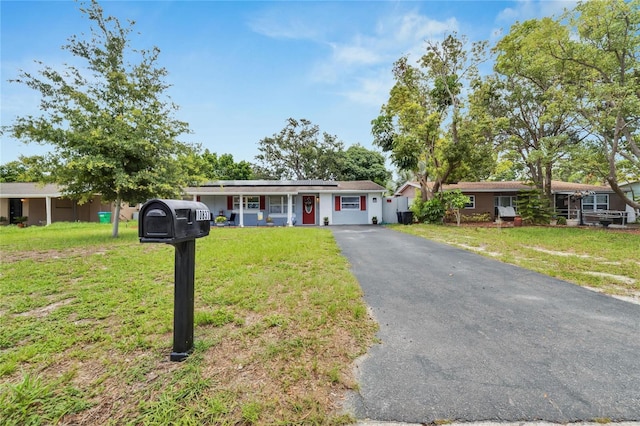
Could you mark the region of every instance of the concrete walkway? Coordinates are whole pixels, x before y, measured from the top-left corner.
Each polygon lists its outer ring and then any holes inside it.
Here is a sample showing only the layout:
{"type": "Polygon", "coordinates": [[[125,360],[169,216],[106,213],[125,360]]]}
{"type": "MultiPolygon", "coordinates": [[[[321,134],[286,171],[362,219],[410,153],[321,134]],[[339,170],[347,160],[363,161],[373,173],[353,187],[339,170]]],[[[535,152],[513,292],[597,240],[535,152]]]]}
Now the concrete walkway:
{"type": "Polygon", "coordinates": [[[380,227],[332,227],[333,233],[365,293],[365,299],[380,327],[380,344],[374,345],[358,364],[359,392],[353,394],[347,404],[350,412],[363,421],[425,423],[446,421],[473,422],[489,421],[516,422],[640,421],[640,306],[465,251],[380,227]]]}

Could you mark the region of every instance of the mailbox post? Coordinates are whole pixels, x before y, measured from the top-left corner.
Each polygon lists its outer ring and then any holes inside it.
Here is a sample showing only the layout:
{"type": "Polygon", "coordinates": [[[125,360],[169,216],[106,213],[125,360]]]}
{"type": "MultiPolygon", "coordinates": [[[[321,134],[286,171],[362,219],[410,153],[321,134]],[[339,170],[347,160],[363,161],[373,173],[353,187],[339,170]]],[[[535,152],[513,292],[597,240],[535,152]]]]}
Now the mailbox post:
{"type": "Polygon", "coordinates": [[[188,357],[193,349],[194,309],[195,246],[195,239],[209,235],[210,227],[210,212],[204,203],[179,200],[166,200],[154,199],[145,203],[141,208],[139,216],[139,237],[141,243],[164,243],[173,245],[175,249],[174,322],[173,350],[170,356],[170,361],[181,361],[188,357]]]}

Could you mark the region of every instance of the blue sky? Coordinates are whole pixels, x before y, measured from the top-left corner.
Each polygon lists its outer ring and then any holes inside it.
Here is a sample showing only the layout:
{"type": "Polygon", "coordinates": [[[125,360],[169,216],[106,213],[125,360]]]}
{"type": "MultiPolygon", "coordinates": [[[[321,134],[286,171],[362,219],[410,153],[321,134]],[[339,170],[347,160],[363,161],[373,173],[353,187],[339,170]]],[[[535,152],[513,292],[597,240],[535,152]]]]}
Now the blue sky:
{"type": "MultiPolygon", "coordinates": [[[[132,44],[136,48],[158,47],[161,51],[159,64],[168,70],[169,95],[180,108],[176,117],[189,123],[193,134],[185,135],[180,140],[199,143],[212,152],[232,154],[236,160],[254,161],[260,139],[281,131],[289,117],[309,119],[323,131],[337,136],[347,146],[359,143],[371,149],[370,121],[377,116],[393,83],[391,72],[393,62],[405,54],[416,60],[424,50],[425,40],[441,40],[446,33],[456,31],[472,40],[496,41],[514,22],[556,14],[575,5],[573,1],[528,0],[522,1],[450,1],[101,1],[106,14],[116,16],[121,22],[136,21],[132,44]]],[[[39,94],[22,85],[6,82],[18,75],[19,70],[36,71],[35,59],[57,68],[77,60],[61,48],[71,34],[88,33],[88,22],[78,10],[78,4],[71,1],[10,1],[0,0],[1,23],[0,118],[2,125],[10,124],[16,116],[39,115],[39,94]]],[[[0,147],[0,164],[15,160],[20,155],[35,155],[50,151],[51,147],[19,142],[3,134],[0,147]]]]}

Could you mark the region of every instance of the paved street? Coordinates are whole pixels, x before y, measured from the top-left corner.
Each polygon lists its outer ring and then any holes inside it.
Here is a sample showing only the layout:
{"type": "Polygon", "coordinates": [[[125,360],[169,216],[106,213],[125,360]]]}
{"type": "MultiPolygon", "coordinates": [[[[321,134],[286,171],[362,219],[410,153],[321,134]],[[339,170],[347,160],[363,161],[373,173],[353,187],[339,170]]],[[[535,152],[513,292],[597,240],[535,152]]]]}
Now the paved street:
{"type": "Polygon", "coordinates": [[[391,422],[429,423],[437,420],[476,421],[533,421],[568,422],[602,419],[640,421],[640,306],[590,291],[571,284],[489,259],[469,252],[383,228],[370,226],[350,227],[332,227],[335,237],[365,293],[365,299],[380,327],[380,344],[374,345],[358,364],[359,392],[353,394],[348,404],[357,418],[391,422]]]}

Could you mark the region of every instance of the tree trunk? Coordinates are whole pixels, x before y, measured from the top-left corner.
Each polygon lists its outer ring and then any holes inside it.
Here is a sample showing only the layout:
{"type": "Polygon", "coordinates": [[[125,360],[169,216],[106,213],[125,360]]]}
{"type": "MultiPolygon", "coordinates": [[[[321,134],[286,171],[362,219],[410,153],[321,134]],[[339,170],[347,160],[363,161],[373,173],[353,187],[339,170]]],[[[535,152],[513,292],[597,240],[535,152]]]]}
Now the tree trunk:
{"type": "Polygon", "coordinates": [[[614,192],[621,197],[626,204],[636,209],[640,209],[640,202],[636,202],[636,201],[626,196],[626,195],[618,185],[617,180],[615,176],[608,176],[606,179],[614,192]]]}
{"type": "Polygon", "coordinates": [[[112,236],[114,238],[118,238],[119,221],[121,206],[121,199],[122,198],[118,197],[115,202],[116,203],[113,221],[112,236]]]}
{"type": "Polygon", "coordinates": [[[421,200],[424,202],[430,199],[430,191],[428,187],[428,178],[426,174],[419,174],[419,178],[418,179],[420,184],[421,196],[421,200]]]}
{"type": "Polygon", "coordinates": [[[551,164],[546,164],[545,167],[544,191],[544,195],[548,200],[550,204],[548,205],[552,206],[553,205],[552,200],[552,168],[551,164]]]}

